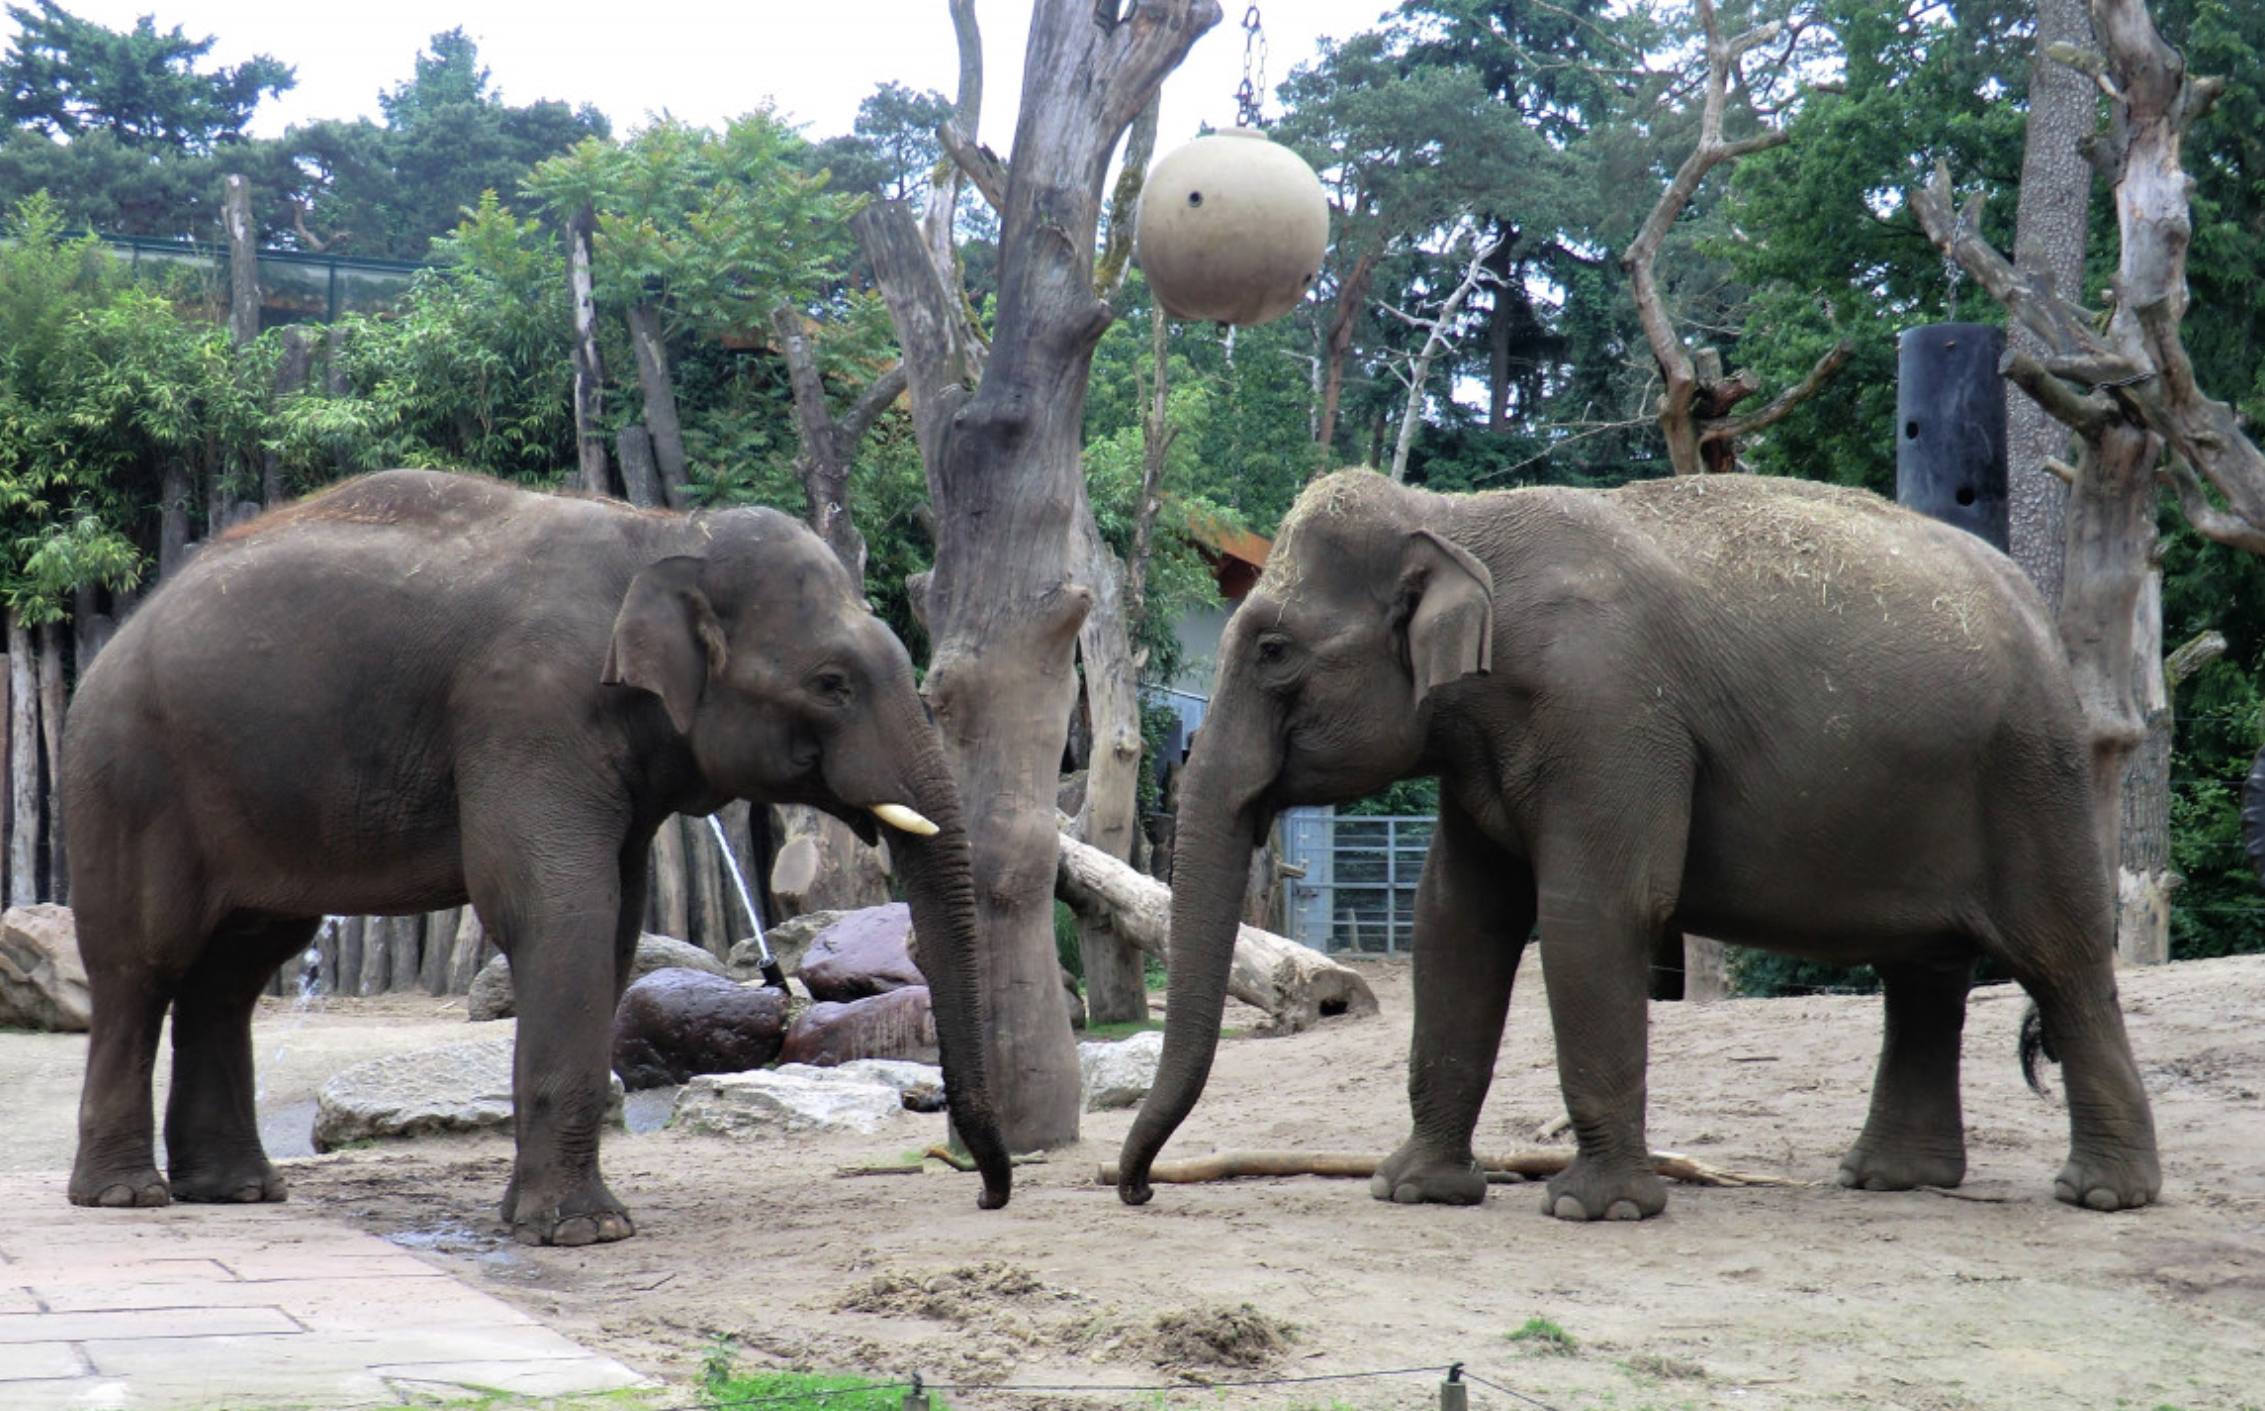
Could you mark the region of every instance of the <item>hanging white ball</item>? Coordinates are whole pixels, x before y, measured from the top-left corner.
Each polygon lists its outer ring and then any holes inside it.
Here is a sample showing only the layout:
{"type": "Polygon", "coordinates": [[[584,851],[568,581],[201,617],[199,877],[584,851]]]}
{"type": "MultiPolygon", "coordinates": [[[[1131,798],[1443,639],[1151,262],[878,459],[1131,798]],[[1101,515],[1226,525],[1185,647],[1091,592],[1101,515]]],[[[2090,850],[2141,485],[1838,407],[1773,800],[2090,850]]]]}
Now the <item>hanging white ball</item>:
{"type": "Polygon", "coordinates": [[[1297,306],[1317,278],[1326,252],[1329,224],[1328,200],[1316,175],[1299,156],[1253,129],[1236,128],[1196,138],[1155,162],[1147,179],[1136,224],[1136,252],[1149,286],[1166,313],[1176,318],[1248,326],[1270,322],[1297,306]]]}

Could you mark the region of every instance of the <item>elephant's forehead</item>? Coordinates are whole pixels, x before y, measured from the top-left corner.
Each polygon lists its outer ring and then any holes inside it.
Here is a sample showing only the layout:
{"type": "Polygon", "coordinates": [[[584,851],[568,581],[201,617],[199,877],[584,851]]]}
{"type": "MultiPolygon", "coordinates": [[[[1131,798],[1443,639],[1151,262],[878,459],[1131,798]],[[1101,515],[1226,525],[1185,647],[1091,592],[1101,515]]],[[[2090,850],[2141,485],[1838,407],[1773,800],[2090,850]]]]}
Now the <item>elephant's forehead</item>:
{"type": "Polygon", "coordinates": [[[1373,471],[1349,470],[1323,477],[1303,492],[1282,523],[1258,586],[1282,598],[1296,597],[1330,561],[1355,554],[1381,541],[1395,541],[1406,531],[1406,490],[1373,471]]]}

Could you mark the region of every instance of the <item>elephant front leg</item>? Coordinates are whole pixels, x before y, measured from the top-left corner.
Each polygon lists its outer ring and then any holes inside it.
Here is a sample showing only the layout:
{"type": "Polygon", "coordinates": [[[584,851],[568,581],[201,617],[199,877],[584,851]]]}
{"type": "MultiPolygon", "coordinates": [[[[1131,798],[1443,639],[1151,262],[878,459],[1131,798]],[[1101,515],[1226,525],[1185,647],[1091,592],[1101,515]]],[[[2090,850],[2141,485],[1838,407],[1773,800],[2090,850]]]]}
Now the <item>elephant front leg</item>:
{"type": "Polygon", "coordinates": [[[152,1080],[155,1058],[169,997],[147,974],[124,975],[114,967],[92,966],[93,1022],[79,1112],[78,1144],[66,1193],[74,1205],[117,1208],[166,1206],[171,1200],[170,1187],[155,1165],[152,1080]]]}
{"type": "Polygon", "coordinates": [[[1961,1038],[1973,968],[1971,959],[1962,959],[1879,965],[1885,1000],[1885,1033],[1867,1122],[1855,1145],[1843,1157],[1837,1179],[1842,1186],[1875,1191],[1957,1186],[1964,1178],[1966,1163],[1959,1085],[1961,1038]]]}
{"type": "Polygon", "coordinates": [[[1541,948],[1544,979],[1556,1038],[1560,1083],[1578,1148],[1570,1167],[1547,1183],[1542,1213],[1573,1221],[1644,1219],[1663,1212],[1668,1194],[1653,1166],[1645,1133],[1647,1040],[1648,959],[1663,917],[1601,914],[1591,906],[1544,905],[1541,948]]]}
{"type": "Polygon", "coordinates": [[[507,950],[519,1016],[514,1055],[515,1169],[501,1205],[501,1217],[521,1243],[576,1246],[627,1239],[635,1230],[626,1208],[608,1189],[599,1170],[600,1134],[607,1100],[611,1025],[617,982],[618,890],[613,856],[595,859],[574,887],[529,888],[516,895],[473,888],[482,915],[498,918],[499,945],[507,950]]]}
{"type": "Polygon", "coordinates": [[[1472,1136],[1491,1081],[1515,974],[1533,924],[1535,905],[1531,872],[1481,839],[1450,801],[1444,805],[1418,890],[1414,923],[1414,1022],[1408,1083],[1412,1118],[1411,1135],[1379,1168],[1370,1187],[1375,1198],[1403,1203],[1476,1204],[1484,1199],[1487,1184],[1473,1153],[1472,1136]]]}

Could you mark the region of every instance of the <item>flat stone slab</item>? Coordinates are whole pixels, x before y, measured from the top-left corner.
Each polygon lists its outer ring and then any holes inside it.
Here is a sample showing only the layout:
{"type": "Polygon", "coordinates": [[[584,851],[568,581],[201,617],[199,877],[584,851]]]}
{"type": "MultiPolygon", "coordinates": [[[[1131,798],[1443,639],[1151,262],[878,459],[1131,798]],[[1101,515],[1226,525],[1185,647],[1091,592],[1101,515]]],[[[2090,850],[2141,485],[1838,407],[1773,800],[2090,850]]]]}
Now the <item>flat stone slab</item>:
{"type": "Polygon", "coordinates": [[[821,1130],[844,1130],[869,1135],[903,1113],[901,1090],[884,1082],[841,1075],[840,1071],[790,1063],[777,1069],[696,1076],[679,1094],[670,1125],[711,1135],[737,1137],[821,1130]]]}
{"type": "Polygon", "coordinates": [[[63,1199],[64,1172],[0,1174],[0,1405],[11,1411],[73,1411],[105,1407],[150,1411],[259,1411],[483,1400],[501,1392],[528,1398],[595,1395],[654,1383],[613,1359],[591,1352],[384,1240],[326,1221],[302,1205],[180,1206],[144,1211],[84,1210],[63,1199]]]}
{"type": "MultiPolygon", "coordinates": [[[[318,1152],[331,1151],[355,1141],[472,1131],[509,1126],[513,1112],[513,1039],[505,1038],[474,1041],[370,1060],[341,1071],[323,1084],[318,1093],[312,1143],[318,1152]]],[[[609,1073],[608,1120],[619,1123],[625,1093],[619,1076],[609,1073]]]]}

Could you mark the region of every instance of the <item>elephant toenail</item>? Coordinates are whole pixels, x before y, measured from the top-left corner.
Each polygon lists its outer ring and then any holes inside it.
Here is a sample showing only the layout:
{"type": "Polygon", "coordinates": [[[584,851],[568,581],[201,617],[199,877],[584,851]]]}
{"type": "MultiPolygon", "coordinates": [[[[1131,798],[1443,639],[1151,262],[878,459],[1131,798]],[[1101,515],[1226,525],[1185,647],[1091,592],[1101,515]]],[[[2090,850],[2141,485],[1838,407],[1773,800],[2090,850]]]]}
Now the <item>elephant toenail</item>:
{"type": "Polygon", "coordinates": [[[1642,1212],[1635,1202],[1622,1198],[1612,1203],[1607,1212],[1606,1219],[1617,1221],[1637,1221],[1643,1218],[1642,1212]]]}
{"type": "Polygon", "coordinates": [[[2090,1208],[2101,1211],[2113,1211],[2121,1208],[2122,1202],[2113,1190],[2104,1187],[2091,1189],[2085,1196],[2084,1204],[2090,1208]]]}
{"type": "Polygon", "coordinates": [[[1545,1203],[1543,1211],[1561,1220],[1583,1222],[1589,1218],[1585,1207],[1577,1197],[1569,1194],[1557,1196],[1553,1204],[1545,1203]]]}
{"type": "Polygon", "coordinates": [[[1410,1204],[1422,1203],[1423,1196],[1420,1190],[1412,1184],[1403,1184],[1393,1187],[1392,1198],[1395,1203],[1410,1204]]]}

